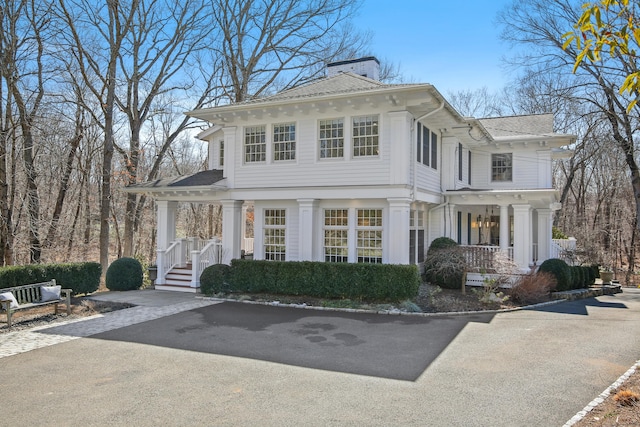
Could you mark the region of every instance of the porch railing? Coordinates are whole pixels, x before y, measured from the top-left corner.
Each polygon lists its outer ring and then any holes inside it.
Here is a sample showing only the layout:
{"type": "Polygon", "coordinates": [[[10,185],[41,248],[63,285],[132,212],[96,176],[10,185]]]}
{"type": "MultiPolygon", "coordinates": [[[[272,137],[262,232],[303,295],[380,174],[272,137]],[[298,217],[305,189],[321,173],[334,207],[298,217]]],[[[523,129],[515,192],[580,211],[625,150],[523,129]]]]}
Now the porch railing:
{"type": "Polygon", "coordinates": [[[191,252],[192,268],[192,272],[191,287],[199,287],[200,283],[200,277],[205,268],[211,265],[222,263],[222,243],[219,239],[215,238],[207,242],[200,250],[194,250],[191,252]]]}
{"type": "Polygon", "coordinates": [[[575,262],[575,258],[576,244],[577,242],[575,238],[570,238],[568,239],[552,239],[550,258],[558,258],[563,260],[569,264],[569,265],[573,265],[575,262]]]}
{"type": "MultiPolygon", "coordinates": [[[[496,246],[472,245],[468,246],[461,246],[468,266],[487,271],[495,267],[496,254],[501,253],[500,247],[496,246]]],[[[507,250],[507,255],[509,259],[513,259],[513,248],[509,247],[507,250]]]]}

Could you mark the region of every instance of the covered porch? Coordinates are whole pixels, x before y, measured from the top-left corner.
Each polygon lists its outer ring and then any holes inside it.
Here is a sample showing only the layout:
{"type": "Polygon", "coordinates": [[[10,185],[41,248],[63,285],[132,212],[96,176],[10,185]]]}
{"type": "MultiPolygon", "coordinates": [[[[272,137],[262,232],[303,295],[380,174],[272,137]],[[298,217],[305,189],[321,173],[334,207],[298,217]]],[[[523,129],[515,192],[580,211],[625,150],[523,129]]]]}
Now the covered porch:
{"type": "Polygon", "coordinates": [[[528,271],[547,259],[557,257],[563,250],[564,243],[553,241],[552,236],[553,213],[561,207],[556,201],[556,190],[483,190],[461,189],[447,192],[448,207],[452,238],[462,246],[469,266],[479,271],[491,271],[501,259],[508,259],[517,265],[520,270],[528,271]]]}

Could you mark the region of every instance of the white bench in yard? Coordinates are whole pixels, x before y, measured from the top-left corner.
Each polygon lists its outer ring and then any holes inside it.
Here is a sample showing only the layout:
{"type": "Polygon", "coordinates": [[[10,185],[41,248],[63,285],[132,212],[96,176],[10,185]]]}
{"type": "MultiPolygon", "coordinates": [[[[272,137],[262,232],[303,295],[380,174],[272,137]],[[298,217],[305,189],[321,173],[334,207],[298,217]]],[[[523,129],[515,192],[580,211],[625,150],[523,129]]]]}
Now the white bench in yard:
{"type": "Polygon", "coordinates": [[[48,305],[54,305],[54,314],[58,314],[58,304],[65,302],[68,316],[71,311],[71,289],[61,289],[61,285],[56,285],[55,279],[47,282],[0,289],[0,307],[6,314],[8,327],[10,328],[12,324],[12,313],[16,311],[23,310],[48,305]]]}

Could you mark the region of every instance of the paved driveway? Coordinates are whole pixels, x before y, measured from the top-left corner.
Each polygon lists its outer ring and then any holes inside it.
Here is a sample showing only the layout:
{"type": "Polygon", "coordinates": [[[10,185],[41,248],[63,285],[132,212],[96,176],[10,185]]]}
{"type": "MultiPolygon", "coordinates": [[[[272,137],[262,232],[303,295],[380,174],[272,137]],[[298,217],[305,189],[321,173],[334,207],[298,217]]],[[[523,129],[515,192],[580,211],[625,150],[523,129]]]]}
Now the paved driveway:
{"type": "Polygon", "coordinates": [[[204,307],[1,359],[2,423],[9,425],[250,425],[254,426],[345,425],[514,426],[561,426],[640,358],[640,290],[627,290],[624,294],[555,305],[546,308],[487,316],[428,318],[340,314],[227,303],[204,307]]]}

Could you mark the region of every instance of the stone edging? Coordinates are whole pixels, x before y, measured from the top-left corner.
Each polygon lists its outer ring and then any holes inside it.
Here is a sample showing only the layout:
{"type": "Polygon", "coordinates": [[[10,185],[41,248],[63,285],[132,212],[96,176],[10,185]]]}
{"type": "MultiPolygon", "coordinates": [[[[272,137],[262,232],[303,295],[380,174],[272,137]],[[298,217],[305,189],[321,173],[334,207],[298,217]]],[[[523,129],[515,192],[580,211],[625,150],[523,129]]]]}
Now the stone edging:
{"type": "Polygon", "coordinates": [[[610,386],[584,408],[571,418],[563,427],[568,427],[572,426],[585,417],[589,412],[602,403],[611,393],[617,389],[627,380],[633,375],[636,370],[640,369],[640,360],[638,360],[630,369],[621,376],[610,386]]]}

